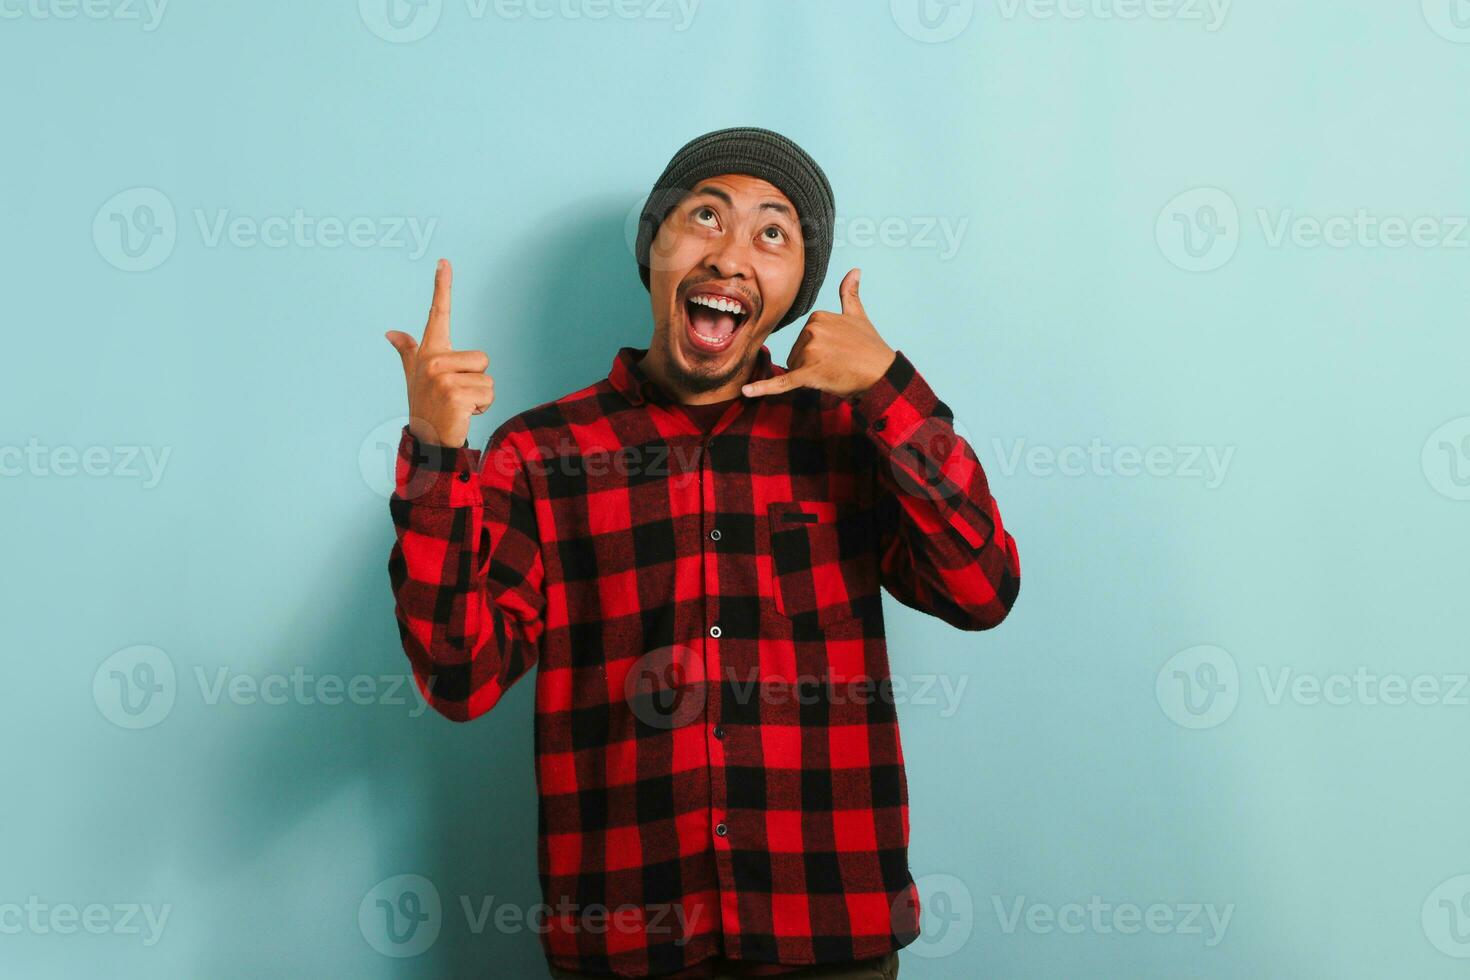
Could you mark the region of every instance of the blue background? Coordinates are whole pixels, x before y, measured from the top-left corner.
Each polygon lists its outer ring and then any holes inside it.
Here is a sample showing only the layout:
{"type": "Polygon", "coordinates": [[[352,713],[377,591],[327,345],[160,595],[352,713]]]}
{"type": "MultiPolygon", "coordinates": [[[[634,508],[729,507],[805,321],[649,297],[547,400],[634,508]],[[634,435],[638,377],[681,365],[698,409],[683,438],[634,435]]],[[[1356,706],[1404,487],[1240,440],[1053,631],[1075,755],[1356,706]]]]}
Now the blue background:
{"type": "MultiPolygon", "coordinates": [[[[933,910],[923,939],[903,954],[904,977],[1463,977],[1470,942],[1470,841],[1464,610],[1470,474],[1466,245],[1470,11],[1462,0],[1235,2],[1219,22],[1202,3],[1072,0],[1065,10],[993,0],[916,11],[913,0],[706,0],[699,4],[574,0],[482,8],[463,0],[400,8],[401,31],[384,17],[384,2],[171,2],[159,18],[112,0],[68,20],[66,0],[5,0],[0,28],[7,143],[0,194],[6,368],[0,429],[6,564],[0,889],[0,973],[10,977],[541,976],[540,944],[529,928],[475,929],[460,905],[537,903],[530,681],[474,726],[454,726],[407,698],[389,591],[385,438],[404,411],[401,370],[383,329],[421,330],[437,256],[456,261],[455,343],[489,351],[499,399],[471,434],[478,445],[505,416],[604,376],[618,345],[645,345],[652,325],[629,245],[629,218],[675,148],[708,129],[750,123],[787,132],[821,161],[838,194],[839,242],[818,308],[836,309],[840,275],[860,265],[868,314],[951,406],[977,449],[1021,554],[1024,584],[1014,615],[994,633],[965,634],[889,602],[891,657],[898,674],[962,692],[900,706],[912,801],[912,868],[933,910]],[[386,956],[373,929],[374,888],[405,873],[430,882],[443,903],[437,938],[415,957],[386,956]],[[169,908],[162,937],[19,925],[26,905],[169,908]],[[297,671],[367,688],[366,704],[212,694],[219,679],[270,684],[297,671]],[[315,221],[365,219],[358,243],[330,247],[330,233],[253,242],[248,230],[300,210],[315,221]],[[1154,933],[1067,912],[1094,902],[1169,907],[1173,925],[1154,933]],[[162,715],[133,730],[120,685],[151,666],[162,715]],[[1180,926],[1190,904],[1231,910],[1223,936],[1180,926]],[[1359,671],[1422,686],[1420,701],[1339,679],[1359,671]],[[434,224],[425,250],[393,244],[395,219],[434,224]],[[1362,213],[1338,244],[1312,244],[1312,223],[1362,213]],[[1422,243],[1392,247],[1383,220],[1422,223],[1422,243]],[[1155,453],[1152,473],[1115,465],[1117,450],[1155,453]],[[1211,480],[1206,450],[1230,462],[1211,480]],[[69,471],[94,446],[92,474],[69,471]],[[150,480],[143,450],[167,464],[150,480]]],[[[797,328],[771,341],[783,360],[797,328]]]]}

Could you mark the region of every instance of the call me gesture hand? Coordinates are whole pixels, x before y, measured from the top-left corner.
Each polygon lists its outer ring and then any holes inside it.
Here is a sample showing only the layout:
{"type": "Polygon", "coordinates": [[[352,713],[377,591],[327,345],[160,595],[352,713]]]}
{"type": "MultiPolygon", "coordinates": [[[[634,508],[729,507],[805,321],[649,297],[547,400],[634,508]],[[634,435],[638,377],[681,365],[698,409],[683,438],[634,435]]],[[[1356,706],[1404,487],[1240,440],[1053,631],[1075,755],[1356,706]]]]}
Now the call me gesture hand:
{"type": "Polygon", "coordinates": [[[385,336],[401,357],[407,388],[411,432],[420,442],[452,448],[462,447],[467,438],[471,416],[482,414],[494,401],[494,382],[486,373],[490,359],[483,351],[453,351],[450,339],[450,317],[452,268],[448,260],[440,259],[436,268],[433,298],[426,326],[419,342],[403,331],[388,331],[385,336]]]}
{"type": "Polygon", "coordinates": [[[809,387],[843,397],[851,397],[865,392],[882,377],[896,357],[895,351],[885,343],[867,316],[859,296],[861,269],[853,268],[844,278],[840,286],[842,314],[819,311],[812,313],[794,344],[787,359],[788,371],[780,376],[742,386],[742,393],[747,396],[775,394],[799,387],[809,387]]]}

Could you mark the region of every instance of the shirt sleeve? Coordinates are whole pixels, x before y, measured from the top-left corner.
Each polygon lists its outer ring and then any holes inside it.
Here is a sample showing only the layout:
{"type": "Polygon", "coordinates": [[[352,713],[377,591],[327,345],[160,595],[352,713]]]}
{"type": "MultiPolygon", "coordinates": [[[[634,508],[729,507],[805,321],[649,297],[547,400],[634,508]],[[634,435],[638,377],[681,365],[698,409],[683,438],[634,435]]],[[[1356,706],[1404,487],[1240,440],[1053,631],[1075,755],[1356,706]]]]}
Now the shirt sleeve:
{"type": "Polygon", "coordinates": [[[952,412],[936,395],[901,350],[885,373],[870,389],[853,399],[855,423],[877,448],[876,478],[879,488],[880,567],[884,587],[899,601],[965,630],[981,630],[997,626],[1007,615],[1019,594],[1020,568],[1015,540],[1005,529],[978,457],[966,440],[955,431],[952,412]]]}
{"type": "Polygon", "coordinates": [[[511,685],[536,663],[544,627],[544,574],[534,507],[525,466],[501,426],[484,453],[468,448],[446,448],[418,441],[405,427],[398,450],[395,490],[389,503],[397,537],[388,563],[400,636],[419,690],[434,709],[453,721],[469,721],[491,709],[511,685]]]}

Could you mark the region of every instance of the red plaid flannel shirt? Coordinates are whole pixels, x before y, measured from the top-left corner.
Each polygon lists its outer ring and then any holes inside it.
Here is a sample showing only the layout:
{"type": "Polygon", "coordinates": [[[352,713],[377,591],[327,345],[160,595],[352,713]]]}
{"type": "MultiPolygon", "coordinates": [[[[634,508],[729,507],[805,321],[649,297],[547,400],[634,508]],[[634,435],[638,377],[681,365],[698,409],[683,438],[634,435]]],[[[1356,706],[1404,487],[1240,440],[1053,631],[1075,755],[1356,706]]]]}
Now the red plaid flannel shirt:
{"type": "MultiPolygon", "coordinates": [[[[389,566],[401,638],[419,689],[435,710],[458,722],[484,715],[534,664],[539,871],[546,913],[536,924],[549,960],[563,969],[630,975],[695,975],[715,955],[782,968],[876,957],[910,943],[918,935],[919,899],[907,864],[908,796],[885,642],[880,586],[901,602],[967,631],[994,627],[1008,614],[1019,589],[1019,560],[974,451],[953,429],[951,414],[901,351],[873,388],[848,400],[809,389],[736,400],[706,435],[640,368],[641,349],[622,348],[607,379],[507,420],[483,451],[433,448],[403,433],[391,510],[398,535],[389,566]]],[[[784,373],[761,348],[754,378],[784,373]]]]}

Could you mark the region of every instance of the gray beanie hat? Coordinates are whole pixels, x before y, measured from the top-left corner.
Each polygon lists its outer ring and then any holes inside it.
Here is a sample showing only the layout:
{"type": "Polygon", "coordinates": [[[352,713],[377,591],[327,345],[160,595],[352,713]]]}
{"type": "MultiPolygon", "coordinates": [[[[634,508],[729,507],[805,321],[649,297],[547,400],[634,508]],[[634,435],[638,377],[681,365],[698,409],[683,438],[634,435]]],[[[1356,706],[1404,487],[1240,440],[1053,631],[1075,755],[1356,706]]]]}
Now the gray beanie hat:
{"type": "Polygon", "coordinates": [[[805,262],[802,285],[777,330],[811,310],[826,273],[834,240],[835,204],[832,188],[818,164],[793,141],[771,130],[753,127],[736,127],[711,132],[691,140],[676,153],[654,185],[640,215],[635,252],[645,288],[650,288],[650,249],[663,219],[700,180],[724,174],[745,174],[765,180],[781,190],[795,205],[804,241],[805,262]]]}

